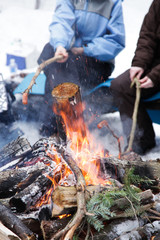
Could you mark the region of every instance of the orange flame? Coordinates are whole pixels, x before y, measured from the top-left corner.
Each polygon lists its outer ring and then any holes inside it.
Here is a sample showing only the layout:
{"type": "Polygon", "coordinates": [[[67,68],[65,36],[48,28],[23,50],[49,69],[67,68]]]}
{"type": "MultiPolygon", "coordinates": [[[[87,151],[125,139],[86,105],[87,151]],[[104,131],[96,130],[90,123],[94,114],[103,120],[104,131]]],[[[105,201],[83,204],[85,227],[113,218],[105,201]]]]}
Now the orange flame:
{"type": "Polygon", "coordinates": [[[71,109],[67,109],[69,108],[69,103],[67,106],[63,107],[59,114],[60,114],[64,122],[67,138],[70,142],[70,147],[73,152],[75,161],[77,162],[77,164],[82,171],[84,177],[87,185],[90,184],[98,185],[99,184],[106,184],[106,179],[102,179],[99,175],[100,171],[100,163],[98,160],[99,157],[105,157],[104,152],[101,146],[97,142],[94,138],[89,132],[84,122],[82,114],[79,114],[79,112],[83,111],[84,107],[79,104],[76,105],[75,111],[79,117],[75,117],[73,113],[71,113],[71,109]],[[72,122],[70,118],[70,116],[73,116],[72,122]],[[67,115],[67,113],[68,112],[71,114],[67,115]],[[79,110],[78,108],[80,108],[80,111],[79,110]]]}
{"type": "MultiPolygon", "coordinates": [[[[83,115],[78,113],[82,113],[84,108],[81,104],[77,104],[75,108],[75,113],[72,112],[72,109],[68,108],[69,104],[66,104],[62,107],[61,105],[61,110],[58,114],[53,106],[55,113],[61,116],[63,120],[67,137],[67,139],[70,144],[70,148],[74,156],[75,161],[81,170],[84,177],[87,185],[91,184],[96,185],[102,184],[101,185],[111,184],[110,181],[105,178],[100,176],[100,161],[99,159],[106,156],[101,145],[98,142],[90,133],[86,126],[84,122],[83,115]],[[71,122],[70,117],[73,117],[71,122]]],[[[51,188],[44,197],[44,198],[39,201],[38,205],[35,206],[40,206],[46,202],[51,194],[52,190],[54,190],[58,184],[63,183],[63,186],[69,184],[63,180],[73,173],[69,168],[67,164],[63,163],[62,165],[61,157],[58,154],[54,146],[52,146],[52,152],[46,152],[55,163],[54,173],[54,178],[47,176],[51,181],[53,183],[51,188]]]]}
{"type": "Polygon", "coordinates": [[[70,214],[62,214],[64,215],[59,215],[58,218],[61,219],[66,218],[72,215],[70,214]]]}

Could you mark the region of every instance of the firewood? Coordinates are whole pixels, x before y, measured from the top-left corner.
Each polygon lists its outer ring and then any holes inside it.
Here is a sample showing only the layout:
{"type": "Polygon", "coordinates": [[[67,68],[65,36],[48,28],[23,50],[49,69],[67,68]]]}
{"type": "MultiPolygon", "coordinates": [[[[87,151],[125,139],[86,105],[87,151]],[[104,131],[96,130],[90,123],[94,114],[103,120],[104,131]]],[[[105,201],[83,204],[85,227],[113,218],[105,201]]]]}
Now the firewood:
{"type": "Polygon", "coordinates": [[[30,207],[35,205],[37,201],[41,198],[48,188],[51,187],[51,182],[47,177],[42,174],[34,181],[34,182],[24,189],[18,193],[13,196],[10,200],[10,206],[15,208],[17,212],[29,211],[30,207]]]}
{"type": "Polygon", "coordinates": [[[70,133],[70,138],[72,138],[71,134],[76,133],[80,136],[78,137],[83,137],[83,139],[86,135],[86,130],[85,123],[83,117],[83,111],[81,97],[80,90],[77,84],[66,82],[68,83],[63,83],[54,88],[52,92],[53,100],[53,109],[56,114],[58,131],[59,135],[62,140],[66,141],[66,128],[69,135],[70,133]],[[65,120],[61,118],[65,113],[65,120]]]}
{"type": "Polygon", "coordinates": [[[0,150],[0,167],[7,165],[7,164],[12,162],[13,160],[20,159],[30,152],[32,149],[30,145],[30,144],[26,138],[24,138],[18,137],[17,139],[11,142],[4,147],[0,150]]]}
{"type": "Polygon", "coordinates": [[[8,198],[12,196],[16,193],[21,191],[28,186],[34,182],[42,173],[42,171],[44,171],[48,168],[43,164],[38,163],[33,166],[29,166],[21,168],[14,169],[10,169],[0,172],[0,198],[8,198]]]}
{"type": "Polygon", "coordinates": [[[54,235],[55,234],[60,230],[64,229],[65,227],[71,219],[72,217],[72,216],[70,217],[65,217],[61,219],[59,218],[55,219],[51,221],[42,221],[41,224],[41,228],[43,235],[44,240],[50,240],[54,235]]]}
{"type": "Polygon", "coordinates": [[[12,211],[0,203],[0,220],[3,224],[3,225],[9,229],[14,233],[22,240],[36,240],[36,237],[30,229],[28,229],[16,215],[12,213],[12,211]]]}
{"type": "MultiPolygon", "coordinates": [[[[53,204],[52,211],[52,217],[57,216],[61,214],[65,213],[65,209],[77,207],[77,193],[76,186],[58,186],[52,194],[52,200],[53,204]]],[[[101,192],[103,190],[107,189],[111,189],[111,187],[109,186],[102,186],[97,185],[93,186],[86,186],[85,197],[86,201],[87,200],[92,197],[95,193],[101,192]]]]}
{"type": "MultiPolygon", "coordinates": [[[[77,200],[76,192],[76,188],[75,186],[69,187],[60,186],[53,192],[52,196],[53,206],[52,213],[52,217],[62,214],[66,213],[65,210],[69,208],[72,208],[77,206],[77,203],[76,198],[77,200]]],[[[112,190],[116,189],[112,186],[88,186],[86,187],[85,198],[86,200],[90,199],[93,195],[99,192],[111,190],[112,190]]],[[[153,196],[151,190],[145,190],[147,191],[142,191],[139,195],[141,200],[141,204],[144,205],[148,204],[149,203],[154,203],[153,198],[153,196]]],[[[125,206],[125,208],[130,205],[130,204],[127,199],[123,198],[120,199],[115,201],[114,208],[113,206],[113,211],[121,211],[119,210],[123,207],[121,206],[125,206]],[[119,207],[120,205],[120,209],[119,207]]]]}
{"type": "Polygon", "coordinates": [[[108,158],[104,158],[104,161],[107,171],[109,171],[109,174],[114,174],[116,168],[116,174],[117,176],[114,175],[113,178],[116,177],[122,182],[123,182],[125,174],[128,169],[133,168],[135,169],[135,174],[136,174],[143,178],[143,177],[147,177],[151,180],[153,180],[152,185],[149,185],[150,188],[158,184],[160,177],[160,162],[157,158],[157,160],[143,161],[141,159],[130,161],[124,159],[122,160],[117,158],[109,157],[108,158]]]}
{"type": "Polygon", "coordinates": [[[0,239],[3,240],[19,240],[21,239],[10,230],[7,228],[1,223],[0,224],[0,239]]]}

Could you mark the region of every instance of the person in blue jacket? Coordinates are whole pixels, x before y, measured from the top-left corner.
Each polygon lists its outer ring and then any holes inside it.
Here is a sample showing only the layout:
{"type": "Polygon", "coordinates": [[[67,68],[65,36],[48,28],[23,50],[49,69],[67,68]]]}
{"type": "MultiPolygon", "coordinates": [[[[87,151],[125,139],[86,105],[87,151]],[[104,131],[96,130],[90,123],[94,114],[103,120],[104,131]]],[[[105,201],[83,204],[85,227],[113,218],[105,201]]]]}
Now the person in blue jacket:
{"type": "Polygon", "coordinates": [[[50,35],[50,41],[45,46],[38,60],[38,64],[54,56],[62,55],[63,59],[49,65],[45,67],[44,72],[47,78],[45,93],[47,99],[47,103],[52,100],[51,93],[53,88],[59,84],[65,82],[73,82],[79,85],[81,88],[82,95],[107,79],[111,74],[114,69],[115,61],[115,57],[125,48],[125,29],[123,19],[122,0],[57,0],[56,6],[52,21],[49,27],[50,35]]]}

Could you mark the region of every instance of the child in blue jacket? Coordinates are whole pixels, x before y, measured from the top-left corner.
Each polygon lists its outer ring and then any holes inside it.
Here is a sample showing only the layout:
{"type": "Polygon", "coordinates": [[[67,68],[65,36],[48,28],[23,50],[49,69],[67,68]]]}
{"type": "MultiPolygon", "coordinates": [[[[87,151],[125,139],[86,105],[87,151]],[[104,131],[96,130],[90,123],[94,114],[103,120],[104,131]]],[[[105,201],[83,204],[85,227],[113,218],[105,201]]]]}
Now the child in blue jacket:
{"type": "Polygon", "coordinates": [[[59,84],[65,82],[73,82],[79,85],[81,88],[82,95],[94,87],[103,82],[110,76],[114,68],[115,58],[125,47],[125,32],[123,19],[122,0],[57,0],[56,6],[52,21],[49,27],[50,33],[50,40],[48,44],[46,44],[38,60],[38,64],[56,55],[62,55],[63,59],[55,63],[51,64],[44,69],[44,72],[47,78],[46,85],[46,97],[48,102],[52,100],[51,93],[52,89],[59,84]]]}

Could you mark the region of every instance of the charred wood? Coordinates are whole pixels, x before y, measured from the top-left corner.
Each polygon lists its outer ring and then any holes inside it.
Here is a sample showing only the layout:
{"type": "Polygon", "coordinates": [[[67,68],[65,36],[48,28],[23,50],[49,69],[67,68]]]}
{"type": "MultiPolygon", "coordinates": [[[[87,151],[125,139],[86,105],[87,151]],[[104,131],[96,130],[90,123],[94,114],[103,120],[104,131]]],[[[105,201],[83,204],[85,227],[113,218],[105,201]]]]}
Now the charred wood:
{"type": "Polygon", "coordinates": [[[31,206],[35,206],[36,202],[41,198],[46,191],[47,189],[51,187],[51,182],[47,177],[42,174],[31,184],[27,187],[18,193],[16,194],[11,198],[9,203],[10,203],[11,208],[15,209],[18,212],[22,212],[30,210],[30,209],[31,206]]]}
{"type": "MultiPolygon", "coordinates": [[[[148,185],[148,188],[151,188],[158,185],[159,184],[160,174],[160,161],[158,160],[143,161],[139,159],[140,160],[136,160],[130,161],[124,159],[120,159],[109,157],[108,158],[104,158],[103,160],[105,164],[107,171],[111,176],[111,177],[116,178],[121,182],[124,182],[124,178],[127,170],[131,169],[129,168],[134,168],[134,174],[139,175],[141,178],[146,177],[150,179],[151,180],[153,180],[151,185],[148,185]]],[[[147,186],[145,186],[143,187],[147,189],[147,186]]],[[[157,191],[159,188],[158,186],[158,188],[157,191]]]]}
{"type": "Polygon", "coordinates": [[[68,217],[65,217],[61,219],[59,218],[55,219],[51,221],[42,221],[41,224],[41,228],[43,235],[44,240],[51,240],[52,237],[59,231],[65,228],[65,227],[68,223],[71,220],[72,216],[68,217]]]}
{"type": "Polygon", "coordinates": [[[0,239],[3,240],[20,240],[20,238],[7,228],[1,223],[0,224],[0,239]]]}
{"type": "Polygon", "coordinates": [[[1,167],[15,160],[16,159],[20,159],[26,155],[28,154],[28,152],[32,151],[30,144],[27,139],[19,137],[17,139],[11,142],[4,147],[0,150],[0,167],[1,167]]]}
{"type": "Polygon", "coordinates": [[[0,172],[0,197],[1,199],[8,198],[12,196],[16,193],[21,191],[31,184],[41,175],[43,171],[46,171],[47,167],[43,164],[39,164],[41,163],[37,164],[33,165],[35,166],[30,166],[22,168],[14,169],[10,169],[0,172]]]}
{"type": "Polygon", "coordinates": [[[27,228],[25,224],[23,224],[21,220],[9,209],[0,203],[0,220],[3,224],[5,226],[13,232],[22,240],[35,240],[36,238],[35,234],[29,229],[27,228]]]}

